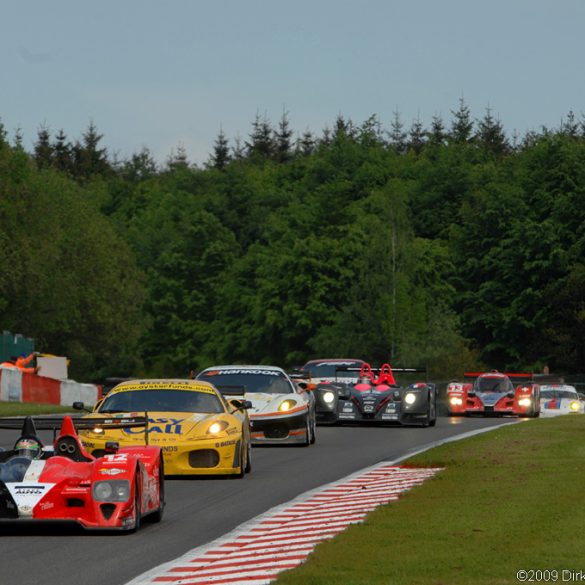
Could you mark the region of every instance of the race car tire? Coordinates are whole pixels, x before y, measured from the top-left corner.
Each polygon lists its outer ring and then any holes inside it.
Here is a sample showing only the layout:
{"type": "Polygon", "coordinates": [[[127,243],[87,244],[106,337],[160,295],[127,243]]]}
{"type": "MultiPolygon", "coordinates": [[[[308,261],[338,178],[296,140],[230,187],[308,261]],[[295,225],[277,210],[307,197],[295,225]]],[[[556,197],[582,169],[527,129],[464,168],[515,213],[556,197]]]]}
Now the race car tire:
{"type": "Polygon", "coordinates": [[[303,443],[302,442],[302,446],[307,447],[311,444],[311,429],[310,416],[308,411],[306,417],[305,439],[303,443]]]}
{"type": "Polygon", "coordinates": [[[437,408],[435,404],[433,404],[433,414],[431,419],[429,422],[429,426],[432,427],[436,426],[437,422],[437,408]]]}
{"type": "Polygon", "coordinates": [[[422,421],[421,426],[425,428],[435,426],[436,422],[436,405],[432,400],[429,394],[429,400],[428,409],[425,417],[422,421]]]}
{"type": "Polygon", "coordinates": [[[251,445],[249,441],[247,446],[246,453],[246,461],[245,470],[244,468],[245,473],[249,473],[252,469],[251,451],[251,445]]]}
{"type": "Polygon", "coordinates": [[[244,448],[240,448],[239,461],[239,471],[235,473],[230,476],[234,479],[240,479],[244,477],[245,473],[245,465],[246,467],[244,460],[244,448]]]}
{"type": "Polygon", "coordinates": [[[432,406],[432,416],[429,422],[429,426],[433,427],[436,426],[437,418],[437,414],[436,403],[437,402],[433,401],[432,406]]]}
{"type": "Polygon", "coordinates": [[[133,533],[139,530],[141,522],[141,516],[140,507],[141,509],[140,503],[141,499],[139,487],[139,470],[137,469],[135,480],[135,493],[134,502],[133,521],[134,519],[133,527],[129,531],[133,533]]]}
{"type": "Polygon", "coordinates": [[[147,517],[147,520],[152,523],[157,523],[161,521],[163,517],[165,504],[165,492],[164,473],[163,460],[161,456],[159,467],[159,508],[154,512],[147,517]]]}

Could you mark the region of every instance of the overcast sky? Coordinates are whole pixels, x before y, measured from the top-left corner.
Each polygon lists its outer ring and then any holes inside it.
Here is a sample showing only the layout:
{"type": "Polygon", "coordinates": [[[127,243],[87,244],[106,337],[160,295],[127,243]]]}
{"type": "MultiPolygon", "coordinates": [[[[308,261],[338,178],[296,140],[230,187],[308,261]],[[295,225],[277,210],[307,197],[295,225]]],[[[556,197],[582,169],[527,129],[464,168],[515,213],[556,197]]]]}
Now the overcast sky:
{"type": "Polygon", "coordinates": [[[71,140],[78,139],[92,120],[110,153],[125,158],[147,146],[160,163],[182,144],[191,162],[200,164],[206,161],[221,127],[232,143],[236,136],[247,139],[256,113],[276,124],[285,110],[296,133],[309,129],[318,134],[340,114],[359,124],[375,113],[387,129],[396,110],[408,128],[417,116],[428,127],[434,114],[442,116],[448,126],[461,97],[479,119],[489,107],[509,133],[557,126],[571,109],[580,118],[585,112],[585,0],[117,0],[25,0],[0,3],[0,117],[11,139],[18,127],[23,132],[25,148],[30,151],[40,126],[45,125],[55,134],[62,128],[71,140]]]}

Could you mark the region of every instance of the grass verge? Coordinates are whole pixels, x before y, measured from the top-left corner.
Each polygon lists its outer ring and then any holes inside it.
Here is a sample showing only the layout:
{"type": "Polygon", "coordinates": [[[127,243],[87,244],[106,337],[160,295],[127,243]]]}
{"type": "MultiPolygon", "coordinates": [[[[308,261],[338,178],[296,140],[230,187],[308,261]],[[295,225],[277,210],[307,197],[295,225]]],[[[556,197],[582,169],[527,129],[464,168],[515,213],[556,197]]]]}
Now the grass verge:
{"type": "Polygon", "coordinates": [[[50,404],[36,403],[4,402],[0,402],[0,417],[13,416],[39,415],[43,414],[64,413],[73,411],[71,407],[50,404]]]}
{"type": "Polygon", "coordinates": [[[397,585],[518,584],[516,575],[519,570],[559,570],[557,581],[562,583],[563,571],[585,571],[585,416],[562,416],[551,419],[540,419],[499,429],[459,442],[444,445],[410,459],[405,463],[411,466],[445,467],[444,471],[406,494],[398,501],[379,508],[368,516],[365,523],[352,526],[334,539],[320,544],[305,564],[296,569],[283,573],[275,583],[279,585],[397,585]]]}

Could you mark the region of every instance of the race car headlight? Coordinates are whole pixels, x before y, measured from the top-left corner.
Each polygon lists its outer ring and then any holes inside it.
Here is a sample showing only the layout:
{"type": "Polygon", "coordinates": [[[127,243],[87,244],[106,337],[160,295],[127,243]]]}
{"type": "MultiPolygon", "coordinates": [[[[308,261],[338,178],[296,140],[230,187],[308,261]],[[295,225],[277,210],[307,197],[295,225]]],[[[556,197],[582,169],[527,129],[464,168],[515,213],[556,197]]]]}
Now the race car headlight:
{"type": "Polygon", "coordinates": [[[456,406],[462,405],[463,402],[461,398],[459,397],[451,397],[450,400],[450,404],[456,406]]]}
{"type": "Polygon", "coordinates": [[[291,400],[286,400],[281,403],[279,407],[279,411],[285,412],[290,410],[291,409],[295,406],[295,402],[291,400]]]}
{"type": "Polygon", "coordinates": [[[580,410],[580,404],[578,401],[574,401],[570,403],[570,410],[575,412],[580,410]]]}
{"type": "Polygon", "coordinates": [[[208,434],[218,434],[223,431],[229,426],[227,422],[223,421],[214,421],[209,427],[207,431],[208,434]]]}
{"type": "Polygon", "coordinates": [[[93,484],[92,492],[94,500],[100,502],[124,502],[129,500],[130,496],[130,483],[126,480],[110,480],[108,481],[100,481],[93,484]]]}
{"type": "Polygon", "coordinates": [[[527,397],[525,397],[520,399],[519,399],[518,403],[520,406],[527,407],[531,405],[532,403],[531,399],[527,397]]]}
{"type": "Polygon", "coordinates": [[[417,397],[415,393],[410,392],[405,395],[404,400],[406,403],[407,404],[413,404],[416,400],[417,397]]]}
{"type": "Polygon", "coordinates": [[[95,427],[91,429],[91,432],[95,434],[102,434],[104,433],[104,429],[101,427],[95,427]]]}
{"type": "Polygon", "coordinates": [[[330,391],[327,391],[323,393],[322,397],[324,402],[328,404],[330,404],[334,402],[335,396],[334,392],[330,391]]]}

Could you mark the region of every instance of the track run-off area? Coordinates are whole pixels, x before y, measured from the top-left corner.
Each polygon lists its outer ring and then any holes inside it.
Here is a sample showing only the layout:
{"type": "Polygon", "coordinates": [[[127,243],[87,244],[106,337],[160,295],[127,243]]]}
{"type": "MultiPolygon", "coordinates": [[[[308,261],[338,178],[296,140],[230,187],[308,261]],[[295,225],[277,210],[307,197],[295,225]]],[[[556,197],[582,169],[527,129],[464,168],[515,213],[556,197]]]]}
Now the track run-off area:
{"type": "MultiPolygon", "coordinates": [[[[45,525],[18,523],[1,523],[0,530],[2,551],[0,567],[0,585],[78,585],[124,585],[143,573],[180,557],[227,534],[241,525],[277,506],[282,506],[306,492],[340,480],[361,470],[381,463],[395,461],[428,445],[465,433],[500,425],[513,419],[452,418],[439,417],[436,426],[431,428],[359,426],[318,427],[317,443],[309,447],[284,446],[254,447],[252,454],[252,472],[243,479],[207,478],[167,479],[165,516],[160,524],[144,523],[136,534],[86,532],[74,525],[60,524],[45,525]]],[[[0,430],[0,447],[10,448],[14,440],[14,432],[0,430]]]]}

